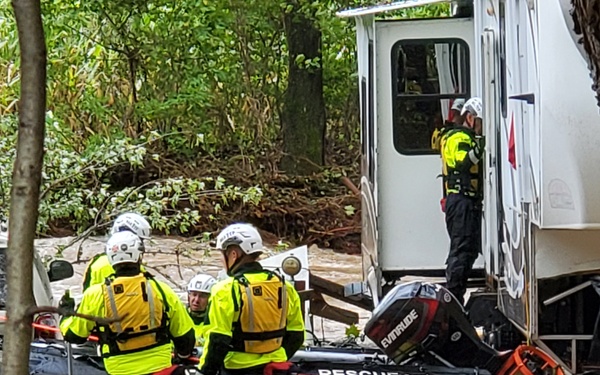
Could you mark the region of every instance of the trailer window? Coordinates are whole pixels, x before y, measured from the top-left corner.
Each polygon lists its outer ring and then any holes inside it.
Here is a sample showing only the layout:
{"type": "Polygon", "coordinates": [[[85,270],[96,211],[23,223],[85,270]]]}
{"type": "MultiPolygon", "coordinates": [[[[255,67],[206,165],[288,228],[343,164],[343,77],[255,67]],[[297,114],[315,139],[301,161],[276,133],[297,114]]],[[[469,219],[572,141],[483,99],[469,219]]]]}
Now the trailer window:
{"type": "Polygon", "coordinates": [[[405,40],[397,42],[392,49],[393,111],[393,142],[397,151],[405,155],[420,154],[433,154],[438,152],[432,148],[432,136],[436,130],[442,128],[445,122],[451,119],[450,109],[453,101],[458,98],[467,99],[470,93],[469,60],[469,51],[466,43],[458,39],[438,39],[434,40],[405,40]]]}

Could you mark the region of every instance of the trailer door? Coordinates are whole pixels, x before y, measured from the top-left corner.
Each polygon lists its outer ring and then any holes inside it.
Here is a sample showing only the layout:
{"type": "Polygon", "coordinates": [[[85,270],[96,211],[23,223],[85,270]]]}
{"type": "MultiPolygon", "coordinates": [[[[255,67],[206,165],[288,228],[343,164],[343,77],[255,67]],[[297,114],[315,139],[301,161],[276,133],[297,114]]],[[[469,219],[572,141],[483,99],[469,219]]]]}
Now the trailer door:
{"type": "MultiPolygon", "coordinates": [[[[383,273],[389,276],[418,275],[443,276],[449,244],[444,215],[440,206],[442,196],[441,161],[438,151],[432,148],[432,136],[436,130],[442,127],[445,120],[450,120],[450,107],[457,98],[468,99],[472,94],[476,79],[474,28],[472,18],[450,18],[440,19],[400,21],[376,21],[376,97],[378,160],[378,195],[379,263],[383,273]]],[[[482,257],[476,263],[476,268],[482,268],[482,257]]]]}

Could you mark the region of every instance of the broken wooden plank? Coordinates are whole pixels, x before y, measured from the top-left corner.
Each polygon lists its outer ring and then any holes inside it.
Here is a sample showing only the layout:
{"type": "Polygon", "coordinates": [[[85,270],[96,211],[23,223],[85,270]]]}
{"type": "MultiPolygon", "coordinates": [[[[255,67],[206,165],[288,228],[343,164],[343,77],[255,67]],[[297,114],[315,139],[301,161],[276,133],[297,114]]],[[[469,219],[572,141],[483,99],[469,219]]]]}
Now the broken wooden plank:
{"type": "Polygon", "coordinates": [[[309,284],[311,289],[318,293],[320,293],[334,298],[352,305],[359,307],[368,311],[372,311],[373,307],[373,302],[371,298],[365,295],[349,296],[344,296],[344,286],[330,281],[310,273],[309,276],[309,284]]]}

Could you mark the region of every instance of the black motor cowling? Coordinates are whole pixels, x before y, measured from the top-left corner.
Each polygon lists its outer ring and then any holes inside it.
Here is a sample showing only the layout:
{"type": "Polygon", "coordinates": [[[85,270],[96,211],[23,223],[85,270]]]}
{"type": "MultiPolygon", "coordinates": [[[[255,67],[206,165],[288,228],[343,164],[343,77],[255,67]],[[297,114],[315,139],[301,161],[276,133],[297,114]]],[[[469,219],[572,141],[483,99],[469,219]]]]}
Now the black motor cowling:
{"type": "Polygon", "coordinates": [[[434,357],[437,361],[459,367],[473,367],[484,368],[493,373],[499,369],[509,353],[500,353],[481,341],[474,328],[469,321],[462,306],[448,290],[439,285],[422,282],[412,282],[394,287],[374,310],[372,317],[365,326],[365,334],[378,345],[388,357],[398,364],[402,364],[415,357],[434,357]]]}

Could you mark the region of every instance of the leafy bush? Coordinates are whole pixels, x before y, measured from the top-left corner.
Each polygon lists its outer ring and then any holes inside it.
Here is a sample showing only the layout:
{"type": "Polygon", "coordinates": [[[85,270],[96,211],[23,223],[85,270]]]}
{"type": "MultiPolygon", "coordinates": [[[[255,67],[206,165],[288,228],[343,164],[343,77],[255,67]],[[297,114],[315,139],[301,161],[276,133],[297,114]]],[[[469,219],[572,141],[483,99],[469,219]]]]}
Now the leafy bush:
{"type": "MultiPolygon", "coordinates": [[[[187,233],[200,222],[214,219],[214,217],[203,217],[198,209],[198,204],[211,204],[215,215],[233,202],[254,205],[259,204],[263,191],[257,186],[244,189],[228,184],[222,177],[196,179],[182,178],[168,178],[150,181],[140,185],[118,188],[111,180],[119,169],[135,170],[143,167],[146,158],[158,155],[147,155],[147,145],[162,138],[156,133],[150,133],[149,138],[141,137],[137,140],[122,136],[90,138],[88,143],[81,148],[74,145],[71,131],[50,113],[47,117],[47,126],[39,223],[39,232],[47,232],[52,224],[59,223],[81,232],[87,228],[104,229],[120,212],[135,211],[147,216],[153,228],[165,233],[187,233]]],[[[10,116],[0,117],[0,215],[8,216],[10,181],[15,153],[17,119],[10,116]]]]}

